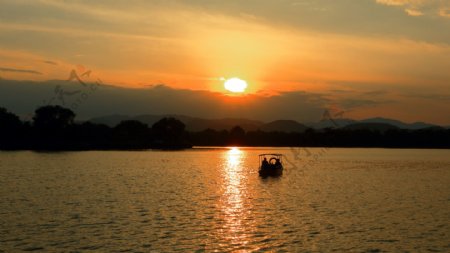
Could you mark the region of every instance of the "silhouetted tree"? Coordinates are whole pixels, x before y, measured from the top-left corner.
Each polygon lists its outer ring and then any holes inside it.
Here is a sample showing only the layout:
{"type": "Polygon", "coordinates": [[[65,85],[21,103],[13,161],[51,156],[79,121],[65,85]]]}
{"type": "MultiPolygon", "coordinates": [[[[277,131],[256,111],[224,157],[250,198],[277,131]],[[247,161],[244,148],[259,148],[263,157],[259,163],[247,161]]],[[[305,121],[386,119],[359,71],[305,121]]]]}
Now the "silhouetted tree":
{"type": "Polygon", "coordinates": [[[125,120],[127,121],[122,121],[114,128],[113,132],[114,140],[115,144],[121,147],[133,149],[134,148],[146,148],[150,147],[150,130],[148,125],[136,120],[125,120]]]}
{"type": "Polygon", "coordinates": [[[18,116],[10,112],[9,112],[4,108],[0,107],[0,129],[2,132],[6,131],[10,131],[19,128],[22,124],[18,116]]]}
{"type": "Polygon", "coordinates": [[[54,130],[57,129],[62,129],[66,128],[74,123],[75,113],[69,109],[58,106],[52,106],[44,106],[39,108],[35,111],[35,115],[33,118],[33,123],[35,128],[42,129],[54,130]]]}
{"type": "Polygon", "coordinates": [[[126,121],[122,121],[114,128],[117,133],[129,135],[138,135],[145,134],[149,131],[148,125],[136,120],[124,120],[126,121]]]}
{"type": "Polygon", "coordinates": [[[22,123],[17,115],[9,112],[4,108],[0,108],[0,147],[4,149],[17,148],[19,147],[19,139],[23,133],[22,123]]]}
{"type": "Polygon", "coordinates": [[[155,139],[154,144],[163,148],[167,147],[168,148],[174,147],[175,148],[186,145],[186,139],[185,124],[179,120],[169,117],[168,118],[164,118],[157,122],[152,126],[152,131],[155,139]]]}
{"type": "Polygon", "coordinates": [[[58,106],[47,105],[39,108],[35,110],[35,114],[33,118],[33,148],[37,149],[56,150],[73,149],[75,145],[74,144],[75,133],[73,128],[74,124],[75,113],[69,109],[58,106]]]}
{"type": "Polygon", "coordinates": [[[232,145],[240,145],[244,144],[245,140],[245,131],[242,127],[238,126],[236,126],[232,128],[230,132],[230,137],[229,144],[232,145]]]}
{"type": "Polygon", "coordinates": [[[110,149],[112,146],[112,136],[113,138],[112,130],[109,126],[102,124],[97,124],[89,122],[85,122],[75,126],[75,132],[74,136],[76,145],[80,149],[110,149]]]}

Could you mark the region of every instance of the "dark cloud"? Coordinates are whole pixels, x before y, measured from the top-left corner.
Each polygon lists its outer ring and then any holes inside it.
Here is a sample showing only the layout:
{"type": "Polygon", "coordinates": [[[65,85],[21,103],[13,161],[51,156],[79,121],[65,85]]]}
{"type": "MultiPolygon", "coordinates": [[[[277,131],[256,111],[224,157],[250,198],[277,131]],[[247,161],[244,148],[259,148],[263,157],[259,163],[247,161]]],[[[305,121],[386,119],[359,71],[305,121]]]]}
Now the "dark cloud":
{"type": "Polygon", "coordinates": [[[353,93],[356,91],[352,90],[348,90],[336,89],[332,89],[334,90],[330,90],[330,92],[338,94],[346,94],[353,93]]]}
{"type": "Polygon", "coordinates": [[[315,94],[304,92],[286,92],[273,96],[249,95],[242,97],[233,97],[214,92],[174,89],[164,85],[157,85],[149,88],[137,89],[122,88],[107,85],[103,85],[94,91],[75,82],[57,81],[36,82],[28,81],[22,81],[0,80],[0,106],[5,107],[18,114],[25,115],[33,112],[38,106],[42,106],[46,100],[58,104],[63,104],[60,95],[63,94],[64,105],[74,110],[80,119],[87,119],[100,116],[115,114],[129,115],[152,114],[180,114],[205,118],[246,118],[267,121],[279,119],[292,119],[305,122],[319,120],[330,101],[320,94],[315,94]]]}
{"type": "Polygon", "coordinates": [[[389,93],[385,90],[376,90],[372,91],[364,92],[363,95],[374,96],[376,96],[388,94],[389,93]]]}
{"type": "Polygon", "coordinates": [[[51,65],[58,65],[58,63],[53,61],[45,60],[41,62],[51,65]]]}
{"type": "Polygon", "coordinates": [[[31,74],[42,75],[42,73],[34,70],[21,69],[7,68],[0,67],[0,71],[6,72],[10,72],[25,73],[31,74]]]}
{"type": "MultiPolygon", "coordinates": [[[[150,114],[155,115],[170,114],[212,119],[235,118],[245,118],[267,122],[280,119],[290,119],[302,122],[317,122],[322,118],[326,110],[330,111],[335,118],[340,113],[349,113],[366,109],[392,104],[394,109],[398,101],[390,100],[386,97],[375,99],[366,98],[359,93],[333,98],[333,93],[313,93],[301,91],[284,92],[271,96],[255,94],[239,97],[228,96],[217,92],[181,89],[176,89],[160,84],[140,89],[119,87],[109,85],[93,86],[89,84],[84,86],[77,82],[59,81],[43,81],[45,82],[0,80],[0,107],[4,107],[21,116],[32,114],[37,107],[45,105],[49,101],[72,109],[77,115],[77,120],[82,120],[109,115],[127,115],[132,116],[150,114]]],[[[419,96],[428,99],[439,99],[449,101],[450,95],[430,94],[419,96]]]]}
{"type": "Polygon", "coordinates": [[[449,101],[450,101],[450,94],[432,94],[434,93],[428,94],[419,94],[413,93],[415,94],[406,94],[405,97],[414,98],[424,99],[431,100],[449,101]]]}
{"type": "Polygon", "coordinates": [[[349,98],[351,99],[342,99],[344,100],[340,101],[340,105],[346,110],[351,109],[365,107],[372,107],[386,102],[375,101],[373,100],[359,99],[355,99],[349,98]]]}

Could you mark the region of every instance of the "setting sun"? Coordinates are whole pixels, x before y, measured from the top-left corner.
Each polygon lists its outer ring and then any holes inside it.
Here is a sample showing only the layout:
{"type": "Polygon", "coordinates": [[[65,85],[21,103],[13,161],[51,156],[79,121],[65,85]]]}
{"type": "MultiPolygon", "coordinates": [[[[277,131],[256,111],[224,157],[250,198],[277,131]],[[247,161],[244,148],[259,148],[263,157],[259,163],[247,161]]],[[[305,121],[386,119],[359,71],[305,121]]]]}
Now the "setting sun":
{"type": "Polygon", "coordinates": [[[244,80],[237,78],[229,78],[231,79],[227,79],[224,83],[224,88],[229,91],[232,92],[236,93],[240,93],[244,92],[247,87],[247,82],[244,80]]]}

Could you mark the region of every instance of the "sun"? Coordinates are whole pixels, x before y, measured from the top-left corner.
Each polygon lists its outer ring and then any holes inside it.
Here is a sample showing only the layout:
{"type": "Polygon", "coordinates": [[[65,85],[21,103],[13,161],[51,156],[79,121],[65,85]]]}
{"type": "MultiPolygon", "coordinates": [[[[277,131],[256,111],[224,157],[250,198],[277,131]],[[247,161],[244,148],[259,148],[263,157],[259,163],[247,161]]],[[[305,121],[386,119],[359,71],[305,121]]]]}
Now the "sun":
{"type": "Polygon", "coordinates": [[[224,88],[229,91],[235,93],[241,93],[245,91],[247,87],[248,86],[246,81],[235,77],[233,78],[227,79],[224,83],[224,88]]]}

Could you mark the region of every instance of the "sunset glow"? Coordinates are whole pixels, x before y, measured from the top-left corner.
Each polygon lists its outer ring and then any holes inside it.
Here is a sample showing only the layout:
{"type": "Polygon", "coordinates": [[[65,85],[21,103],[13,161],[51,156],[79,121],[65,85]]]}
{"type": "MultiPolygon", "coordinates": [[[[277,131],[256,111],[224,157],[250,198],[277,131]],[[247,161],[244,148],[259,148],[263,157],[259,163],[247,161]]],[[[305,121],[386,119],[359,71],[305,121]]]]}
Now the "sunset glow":
{"type": "MultiPolygon", "coordinates": [[[[215,98],[215,94],[252,96],[257,106],[269,96],[278,101],[269,119],[276,117],[275,111],[284,111],[288,108],[303,108],[303,113],[291,112],[289,117],[301,121],[316,121],[321,117],[314,108],[336,106],[346,111],[348,118],[392,117],[407,122],[423,121],[449,125],[450,36],[444,32],[450,30],[449,15],[450,1],[389,1],[385,0],[355,1],[238,1],[223,1],[219,3],[190,1],[133,1],[133,5],[122,1],[64,1],[0,1],[2,5],[0,31],[0,78],[4,80],[28,80],[46,83],[50,80],[66,80],[71,70],[81,65],[93,72],[84,76],[86,82],[101,79],[104,84],[126,89],[149,89],[163,86],[181,94],[187,90],[198,93],[194,101],[209,101],[207,106],[199,104],[199,108],[209,108],[212,103],[217,103],[215,115],[223,112],[220,100],[215,98]],[[291,98],[299,95],[306,96],[295,105],[285,99],[281,95],[291,98]],[[412,112],[411,106],[421,109],[412,112]],[[229,80],[218,79],[223,75],[229,80]]],[[[177,103],[157,111],[150,111],[160,106],[147,105],[148,111],[136,111],[132,113],[178,113],[177,103]]],[[[255,113],[249,110],[244,116],[228,111],[226,117],[252,117],[255,113]]],[[[193,107],[188,111],[199,111],[193,107]]],[[[234,108],[227,102],[227,108],[234,108]]]]}

